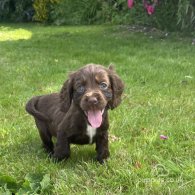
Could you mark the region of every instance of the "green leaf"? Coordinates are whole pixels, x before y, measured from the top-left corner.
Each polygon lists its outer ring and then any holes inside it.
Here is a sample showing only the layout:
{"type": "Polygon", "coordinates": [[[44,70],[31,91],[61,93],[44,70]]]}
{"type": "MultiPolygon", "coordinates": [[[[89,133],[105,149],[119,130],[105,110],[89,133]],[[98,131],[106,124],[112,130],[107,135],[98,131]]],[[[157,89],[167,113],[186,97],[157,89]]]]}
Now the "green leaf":
{"type": "Polygon", "coordinates": [[[46,176],[45,174],[41,182],[40,183],[41,187],[41,191],[44,191],[50,188],[51,187],[50,178],[50,174],[46,174],[46,176]]]}
{"type": "Polygon", "coordinates": [[[10,176],[6,175],[0,175],[0,187],[4,187],[8,189],[13,192],[17,191],[18,187],[18,185],[16,179],[10,176]]]}

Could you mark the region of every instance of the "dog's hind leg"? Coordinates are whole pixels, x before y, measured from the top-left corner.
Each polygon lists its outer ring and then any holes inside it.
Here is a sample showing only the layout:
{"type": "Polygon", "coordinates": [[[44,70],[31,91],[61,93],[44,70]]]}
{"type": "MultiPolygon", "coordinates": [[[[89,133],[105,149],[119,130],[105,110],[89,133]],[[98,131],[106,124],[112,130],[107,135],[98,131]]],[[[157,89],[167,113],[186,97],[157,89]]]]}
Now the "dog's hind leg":
{"type": "Polygon", "coordinates": [[[47,152],[51,155],[53,152],[54,145],[53,144],[52,140],[52,136],[48,128],[47,124],[43,121],[35,118],[36,125],[39,131],[40,136],[43,143],[43,147],[45,148],[46,152],[47,152]]]}

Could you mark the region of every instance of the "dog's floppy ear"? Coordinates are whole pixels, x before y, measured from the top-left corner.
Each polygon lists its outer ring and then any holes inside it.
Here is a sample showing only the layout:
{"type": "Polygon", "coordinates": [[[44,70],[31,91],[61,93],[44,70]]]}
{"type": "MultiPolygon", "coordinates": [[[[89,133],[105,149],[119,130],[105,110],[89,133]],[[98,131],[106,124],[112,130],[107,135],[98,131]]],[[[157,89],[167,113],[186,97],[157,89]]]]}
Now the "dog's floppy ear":
{"type": "Polygon", "coordinates": [[[111,64],[108,69],[111,85],[111,86],[113,93],[112,99],[109,103],[110,108],[113,109],[117,107],[121,102],[121,96],[124,90],[124,84],[122,80],[120,78],[116,73],[113,66],[111,64]]]}
{"type": "Polygon", "coordinates": [[[73,78],[72,73],[69,77],[69,79],[65,81],[62,87],[60,92],[61,106],[61,111],[66,112],[67,112],[70,107],[72,101],[73,93],[73,78]]]}

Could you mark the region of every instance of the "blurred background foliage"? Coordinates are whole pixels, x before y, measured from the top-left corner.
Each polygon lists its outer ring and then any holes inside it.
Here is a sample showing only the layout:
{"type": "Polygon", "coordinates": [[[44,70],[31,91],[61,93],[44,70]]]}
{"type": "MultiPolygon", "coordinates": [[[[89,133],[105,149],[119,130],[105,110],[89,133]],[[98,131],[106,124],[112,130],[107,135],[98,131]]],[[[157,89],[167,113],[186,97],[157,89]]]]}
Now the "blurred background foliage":
{"type": "MultiPolygon", "coordinates": [[[[23,22],[37,22],[60,25],[68,25],[91,24],[130,24],[145,25],[155,27],[162,30],[175,31],[181,30],[184,31],[191,31],[195,30],[195,0],[158,0],[158,4],[155,8],[155,13],[149,16],[143,6],[142,0],[135,0],[133,8],[129,9],[127,5],[127,0],[57,0],[0,0],[0,21],[23,22]]],[[[152,0],[147,2],[153,4],[152,0]]]]}

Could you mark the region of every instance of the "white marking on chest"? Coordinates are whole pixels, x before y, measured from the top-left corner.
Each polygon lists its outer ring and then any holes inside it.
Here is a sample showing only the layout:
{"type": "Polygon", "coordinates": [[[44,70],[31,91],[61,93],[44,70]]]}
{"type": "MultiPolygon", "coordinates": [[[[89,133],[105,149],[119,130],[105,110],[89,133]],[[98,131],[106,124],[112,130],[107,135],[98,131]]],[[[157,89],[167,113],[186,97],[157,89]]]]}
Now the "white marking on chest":
{"type": "Polygon", "coordinates": [[[87,125],[87,128],[86,135],[89,136],[89,143],[92,144],[93,140],[93,138],[96,134],[96,128],[94,128],[89,125],[87,125]]]}

